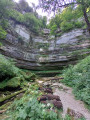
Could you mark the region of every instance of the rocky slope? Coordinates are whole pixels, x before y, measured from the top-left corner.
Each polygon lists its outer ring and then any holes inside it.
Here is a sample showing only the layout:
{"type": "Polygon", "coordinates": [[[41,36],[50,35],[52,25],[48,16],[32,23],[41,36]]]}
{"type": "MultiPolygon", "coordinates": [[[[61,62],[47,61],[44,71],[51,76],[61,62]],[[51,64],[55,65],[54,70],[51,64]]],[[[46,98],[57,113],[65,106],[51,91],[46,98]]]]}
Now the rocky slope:
{"type": "Polygon", "coordinates": [[[33,70],[54,70],[61,69],[69,64],[75,64],[78,59],[78,58],[83,57],[88,54],[90,54],[90,43],[89,36],[84,33],[84,31],[80,29],[73,30],[67,33],[64,33],[61,37],[57,37],[56,40],[52,35],[51,37],[46,35],[47,36],[37,36],[30,32],[25,26],[18,24],[17,25],[14,21],[10,21],[10,25],[11,27],[6,31],[8,32],[7,37],[5,40],[2,40],[3,45],[4,46],[0,47],[0,53],[4,54],[4,55],[15,59],[16,63],[16,65],[20,67],[21,68],[33,70]]]}

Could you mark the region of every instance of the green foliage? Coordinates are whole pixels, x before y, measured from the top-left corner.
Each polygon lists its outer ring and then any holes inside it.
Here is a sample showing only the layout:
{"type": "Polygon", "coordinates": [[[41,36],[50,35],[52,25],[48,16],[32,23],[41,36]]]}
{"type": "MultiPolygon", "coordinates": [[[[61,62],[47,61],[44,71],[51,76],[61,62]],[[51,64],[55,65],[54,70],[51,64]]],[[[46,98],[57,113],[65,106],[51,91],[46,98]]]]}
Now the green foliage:
{"type": "Polygon", "coordinates": [[[22,81],[23,82],[24,81],[23,77],[15,77],[9,80],[5,80],[1,82],[0,83],[0,89],[3,89],[7,87],[11,88],[15,88],[20,87],[22,81]]]}
{"type": "Polygon", "coordinates": [[[90,23],[89,19],[90,19],[87,13],[87,10],[90,6],[90,0],[74,0],[68,1],[68,4],[66,0],[63,0],[63,3],[62,0],[58,0],[56,3],[56,0],[49,0],[43,1],[45,0],[39,0],[39,6],[45,10],[48,11],[53,11],[55,14],[58,10],[60,13],[60,9],[61,7],[66,9],[63,10],[64,15],[62,14],[63,15],[62,18],[69,20],[66,22],[70,22],[71,19],[76,18],[76,16],[80,15],[81,14],[84,16],[85,22],[87,25],[89,33],[90,33],[90,23]],[[78,14],[73,14],[73,13],[72,11],[71,13],[72,7],[75,12],[75,10],[79,5],[80,11],[77,11],[82,13],[78,14]],[[71,8],[71,10],[69,9],[67,8],[71,8]],[[75,15],[74,17],[72,16],[75,15]]]}
{"type": "Polygon", "coordinates": [[[72,6],[65,8],[62,13],[61,15],[61,19],[64,21],[70,22],[68,21],[70,21],[75,18],[74,17],[73,11],[74,13],[73,7],[75,6],[72,6]]]}
{"type": "Polygon", "coordinates": [[[42,22],[43,28],[46,28],[47,21],[47,17],[45,16],[42,17],[42,22]]]}
{"type": "Polygon", "coordinates": [[[20,23],[23,23],[24,22],[24,18],[23,14],[13,9],[10,11],[10,17],[14,19],[20,23]]]}
{"type": "Polygon", "coordinates": [[[51,25],[51,34],[56,35],[57,25],[55,23],[52,27],[51,25]]]}
{"type": "Polygon", "coordinates": [[[12,0],[0,0],[0,18],[5,17],[7,17],[9,15],[9,11],[10,9],[12,4],[12,0]]]}
{"type": "Polygon", "coordinates": [[[12,11],[11,9],[10,16],[13,20],[14,19],[17,23],[23,24],[31,30],[31,31],[35,33],[39,33],[39,31],[41,28],[45,28],[46,26],[46,17],[41,18],[37,18],[34,14],[35,13],[28,13],[30,12],[23,14],[21,13],[13,9],[12,11]]]}
{"type": "Polygon", "coordinates": [[[69,22],[62,22],[61,24],[61,28],[63,32],[66,32],[72,29],[73,28],[74,28],[73,24],[69,22]]]}
{"type": "Polygon", "coordinates": [[[73,93],[74,91],[75,96],[79,99],[83,101],[90,106],[90,56],[87,57],[81,61],[76,65],[73,67],[74,66],[70,66],[66,71],[65,69],[64,76],[64,80],[63,82],[68,85],[72,87],[72,85],[74,89],[73,93]]]}
{"type": "Polygon", "coordinates": [[[75,23],[75,27],[77,28],[81,28],[83,24],[82,22],[78,21],[76,22],[75,23]]]}
{"type": "Polygon", "coordinates": [[[52,35],[56,35],[56,31],[59,27],[60,29],[60,25],[62,21],[61,18],[60,14],[56,14],[56,15],[53,19],[52,17],[48,25],[47,26],[50,30],[51,28],[51,33],[52,35]]]}
{"type": "Polygon", "coordinates": [[[25,19],[24,23],[28,26],[29,26],[30,30],[31,30],[35,33],[38,33],[38,31],[40,28],[39,24],[39,20],[36,18],[34,14],[30,13],[26,13],[25,15],[24,13],[24,21],[25,19]]]}
{"type": "Polygon", "coordinates": [[[56,29],[60,29],[62,33],[65,32],[67,32],[75,28],[81,28],[84,24],[82,18],[83,14],[81,10],[79,5],[75,8],[74,6],[70,6],[64,9],[61,13],[57,13],[55,17],[51,18],[49,25],[48,23],[48,28],[52,29],[51,30],[51,34],[55,35],[56,34],[58,33],[54,33],[58,30],[56,29]]]}
{"type": "Polygon", "coordinates": [[[14,63],[10,60],[6,59],[3,55],[0,54],[0,79],[2,82],[3,78],[5,79],[9,77],[10,78],[11,78],[17,75],[19,71],[19,69],[15,67],[14,63]]]}
{"type": "Polygon", "coordinates": [[[0,46],[1,48],[2,44],[0,41],[0,46]]]}
{"type": "Polygon", "coordinates": [[[16,9],[22,13],[24,12],[22,11],[27,12],[33,12],[33,8],[29,6],[29,4],[24,0],[19,0],[19,3],[17,3],[16,9]]]}
{"type": "Polygon", "coordinates": [[[26,106],[24,111],[23,111],[21,110],[19,115],[17,119],[18,120],[22,119],[22,120],[26,119],[30,119],[29,118],[33,120],[37,120],[35,119],[40,120],[48,120],[48,119],[52,120],[56,120],[57,116],[54,112],[53,115],[51,112],[49,113],[43,109],[42,105],[38,104],[37,100],[36,99],[32,99],[34,100],[28,102],[27,107],[26,106]],[[24,112],[24,115],[23,113],[24,112]]]}
{"type": "Polygon", "coordinates": [[[41,28],[45,28],[46,26],[46,24],[47,20],[45,16],[44,17],[40,17],[36,12],[33,12],[33,8],[30,7],[28,3],[24,0],[20,0],[19,3],[16,4],[13,0],[0,0],[0,25],[5,29],[7,29],[8,25],[8,19],[10,19],[10,18],[17,22],[19,24],[25,25],[27,27],[33,32],[38,34],[41,28]]]}
{"type": "Polygon", "coordinates": [[[59,120],[57,118],[57,114],[51,111],[49,112],[46,110],[44,105],[39,103],[38,104],[37,98],[30,98],[28,102],[25,102],[25,98],[23,102],[22,101],[23,99],[18,102],[18,106],[16,108],[16,115],[14,112],[13,116],[10,116],[14,119],[19,120],[29,120],[27,119],[34,120],[59,120]]]}
{"type": "Polygon", "coordinates": [[[6,32],[0,25],[0,39],[4,39],[5,38],[7,33],[6,32]]]}
{"type": "Polygon", "coordinates": [[[13,4],[12,0],[0,0],[0,25],[4,28],[6,28],[8,24],[8,21],[7,20],[9,16],[10,11],[13,5],[13,4]]]}
{"type": "Polygon", "coordinates": [[[22,75],[25,79],[27,81],[35,81],[36,75],[35,74],[28,71],[20,71],[20,75],[22,75]]]}
{"type": "MultiPolygon", "coordinates": [[[[19,100],[15,100],[13,104],[10,106],[8,114],[9,116],[9,120],[30,120],[28,119],[33,120],[70,120],[73,118],[68,115],[65,116],[65,118],[62,118],[62,117],[59,110],[58,111],[57,113],[54,112],[49,109],[53,107],[52,103],[49,107],[45,105],[40,103],[37,101],[37,97],[41,96],[42,94],[43,93],[39,93],[38,88],[39,86],[35,84],[32,84],[28,89],[21,99],[19,100]]],[[[84,119],[76,119],[79,120],[86,120],[84,119]]]]}
{"type": "Polygon", "coordinates": [[[19,86],[25,85],[25,81],[32,81],[30,82],[35,81],[36,76],[35,75],[34,73],[28,72],[30,71],[25,72],[15,66],[15,64],[11,59],[7,59],[2,55],[0,53],[0,89],[3,89],[7,87],[13,87],[11,88],[17,87],[21,87],[19,86]]]}

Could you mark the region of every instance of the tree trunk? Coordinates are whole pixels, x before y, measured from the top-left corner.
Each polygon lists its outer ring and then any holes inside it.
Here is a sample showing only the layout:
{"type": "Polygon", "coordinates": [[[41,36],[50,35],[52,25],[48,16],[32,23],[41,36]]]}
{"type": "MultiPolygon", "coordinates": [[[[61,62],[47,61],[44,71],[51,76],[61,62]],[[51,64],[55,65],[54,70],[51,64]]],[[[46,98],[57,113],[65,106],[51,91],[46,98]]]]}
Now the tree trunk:
{"type": "Polygon", "coordinates": [[[90,35],[90,24],[86,11],[84,7],[83,8],[83,14],[85,19],[85,23],[86,22],[89,33],[90,35]]]}

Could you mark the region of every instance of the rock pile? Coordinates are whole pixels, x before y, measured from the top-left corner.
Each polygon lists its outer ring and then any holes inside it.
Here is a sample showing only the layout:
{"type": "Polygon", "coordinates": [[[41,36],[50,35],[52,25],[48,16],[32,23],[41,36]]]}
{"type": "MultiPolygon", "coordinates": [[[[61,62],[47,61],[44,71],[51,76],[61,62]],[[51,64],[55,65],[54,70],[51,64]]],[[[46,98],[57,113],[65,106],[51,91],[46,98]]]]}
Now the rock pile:
{"type": "Polygon", "coordinates": [[[38,98],[38,100],[41,104],[42,103],[46,105],[51,104],[53,105],[53,108],[62,109],[63,108],[62,103],[59,96],[55,95],[53,95],[53,91],[51,87],[48,85],[44,86],[43,86],[38,89],[43,92],[44,92],[44,94],[38,98]]]}

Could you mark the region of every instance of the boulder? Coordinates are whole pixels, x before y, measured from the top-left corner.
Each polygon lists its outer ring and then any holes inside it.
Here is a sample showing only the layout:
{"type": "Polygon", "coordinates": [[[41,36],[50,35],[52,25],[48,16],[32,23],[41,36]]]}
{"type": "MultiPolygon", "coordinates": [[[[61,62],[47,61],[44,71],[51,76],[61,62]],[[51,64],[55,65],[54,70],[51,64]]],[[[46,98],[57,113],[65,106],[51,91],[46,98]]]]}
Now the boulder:
{"type": "Polygon", "coordinates": [[[84,118],[83,114],[82,114],[79,112],[73,110],[69,108],[67,110],[67,114],[74,118],[79,119],[80,118],[84,118]]]}
{"type": "Polygon", "coordinates": [[[49,88],[39,87],[39,91],[40,90],[46,93],[50,93],[53,94],[52,88],[48,87],[49,88]]]}
{"type": "Polygon", "coordinates": [[[52,103],[54,106],[55,107],[59,109],[63,108],[62,102],[61,101],[53,100],[52,99],[52,103]]]}
{"type": "Polygon", "coordinates": [[[59,97],[59,96],[54,95],[50,94],[45,94],[47,95],[42,95],[39,99],[39,101],[51,100],[55,100],[54,99],[58,101],[61,101],[59,97]]]}

